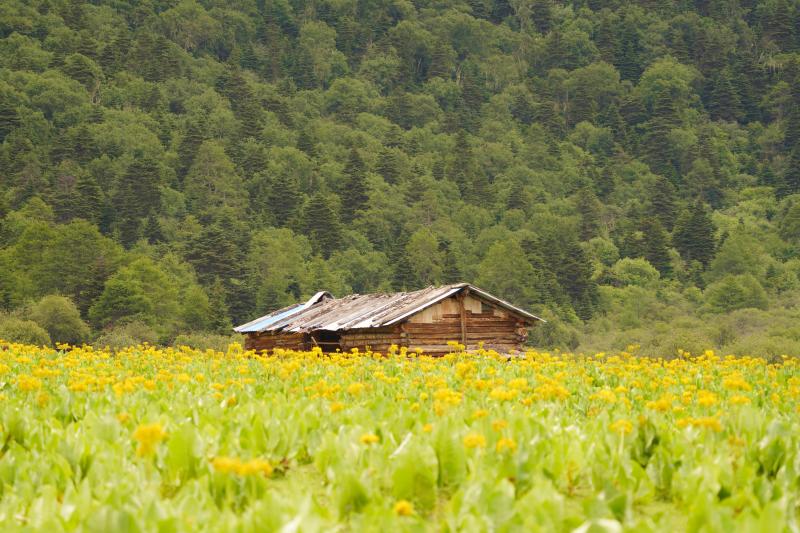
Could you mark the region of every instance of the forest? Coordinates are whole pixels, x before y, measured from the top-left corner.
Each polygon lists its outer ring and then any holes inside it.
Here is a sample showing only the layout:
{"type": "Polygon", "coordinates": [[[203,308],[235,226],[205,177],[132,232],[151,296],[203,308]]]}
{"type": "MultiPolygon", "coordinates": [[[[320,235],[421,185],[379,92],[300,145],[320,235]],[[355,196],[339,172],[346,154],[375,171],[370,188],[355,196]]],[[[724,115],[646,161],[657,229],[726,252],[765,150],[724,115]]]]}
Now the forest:
{"type": "Polygon", "coordinates": [[[468,281],[547,318],[547,324],[531,331],[530,343],[541,348],[581,351],[624,349],[663,356],[715,347],[728,354],[800,355],[800,2],[793,0],[666,1],[598,0],[179,0],[4,0],[0,13],[0,338],[40,344],[92,342],[113,347],[139,342],[212,346],[229,342],[232,326],[326,289],[337,295],[410,289],[458,281],[468,281]]]}

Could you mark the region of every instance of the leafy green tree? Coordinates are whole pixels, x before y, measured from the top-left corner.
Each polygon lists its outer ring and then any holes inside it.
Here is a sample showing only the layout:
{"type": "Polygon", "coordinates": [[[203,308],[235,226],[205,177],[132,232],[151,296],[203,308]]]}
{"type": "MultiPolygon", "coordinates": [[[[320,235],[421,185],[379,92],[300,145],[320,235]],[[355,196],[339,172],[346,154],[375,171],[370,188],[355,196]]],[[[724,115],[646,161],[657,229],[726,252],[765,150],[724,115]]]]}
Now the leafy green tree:
{"type": "Polygon", "coordinates": [[[478,266],[476,283],[483,288],[497,295],[526,307],[538,306],[541,302],[541,295],[536,292],[536,279],[538,274],[528,260],[522,247],[514,240],[504,241],[499,241],[492,245],[486,253],[484,258],[478,266]]]}
{"type": "Polygon", "coordinates": [[[704,293],[706,304],[711,312],[722,313],[745,308],[764,309],[768,308],[768,298],[766,292],[756,278],[748,274],[743,275],[729,275],[708,286],[704,293]]]}
{"type": "Polygon", "coordinates": [[[237,173],[233,163],[226,153],[222,144],[217,141],[210,140],[203,142],[200,146],[185,180],[185,192],[187,199],[194,210],[198,211],[213,207],[227,207],[240,208],[245,205],[244,188],[244,182],[237,173]]]}
{"type": "Polygon", "coordinates": [[[90,334],[90,330],[87,324],[82,320],[79,310],[71,300],[65,297],[54,295],[49,295],[39,300],[30,307],[28,317],[44,329],[52,341],[58,343],[67,343],[75,345],[88,341],[90,334]]]}
{"type": "Polygon", "coordinates": [[[0,338],[8,341],[41,346],[49,346],[52,342],[46,330],[33,321],[13,316],[8,316],[0,315],[0,338]]]}
{"type": "Polygon", "coordinates": [[[421,287],[441,283],[443,260],[438,241],[434,233],[429,228],[421,228],[410,236],[409,240],[405,247],[405,253],[414,277],[414,286],[421,287]]]}

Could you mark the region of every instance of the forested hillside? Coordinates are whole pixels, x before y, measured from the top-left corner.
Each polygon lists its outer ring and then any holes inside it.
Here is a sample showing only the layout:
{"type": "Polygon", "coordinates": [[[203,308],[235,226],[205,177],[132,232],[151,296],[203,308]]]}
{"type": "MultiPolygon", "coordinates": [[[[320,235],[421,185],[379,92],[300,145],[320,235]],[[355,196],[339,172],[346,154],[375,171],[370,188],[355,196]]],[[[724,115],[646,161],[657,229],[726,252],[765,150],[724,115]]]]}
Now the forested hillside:
{"type": "Polygon", "coordinates": [[[62,1],[4,0],[0,8],[0,336],[76,342],[172,341],[181,333],[228,334],[230,326],[325,289],[337,294],[411,288],[467,280],[550,319],[530,337],[539,346],[612,349],[639,342],[643,351],[667,355],[714,345],[733,352],[800,353],[800,3],[796,1],[618,1],[418,0],[62,1]]]}

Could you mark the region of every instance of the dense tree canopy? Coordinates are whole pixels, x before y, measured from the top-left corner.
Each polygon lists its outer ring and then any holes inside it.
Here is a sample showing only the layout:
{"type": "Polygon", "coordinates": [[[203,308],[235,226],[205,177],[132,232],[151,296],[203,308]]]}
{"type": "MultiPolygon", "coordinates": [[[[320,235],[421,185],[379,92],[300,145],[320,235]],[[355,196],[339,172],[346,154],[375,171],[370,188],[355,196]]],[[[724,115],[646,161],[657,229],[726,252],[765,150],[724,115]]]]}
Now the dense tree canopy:
{"type": "Polygon", "coordinates": [[[163,343],[186,331],[217,331],[325,288],[337,292],[409,289],[461,279],[472,281],[552,319],[544,342],[555,345],[606,342],[610,326],[658,346],[659,340],[640,332],[648,325],[726,314],[747,307],[786,314],[800,293],[800,7],[786,0],[714,2],[581,1],[394,3],[169,0],[164,2],[7,0],[0,14],[0,311],[22,316],[44,295],[68,297],[95,332],[134,323],[151,328],[163,343]]]}

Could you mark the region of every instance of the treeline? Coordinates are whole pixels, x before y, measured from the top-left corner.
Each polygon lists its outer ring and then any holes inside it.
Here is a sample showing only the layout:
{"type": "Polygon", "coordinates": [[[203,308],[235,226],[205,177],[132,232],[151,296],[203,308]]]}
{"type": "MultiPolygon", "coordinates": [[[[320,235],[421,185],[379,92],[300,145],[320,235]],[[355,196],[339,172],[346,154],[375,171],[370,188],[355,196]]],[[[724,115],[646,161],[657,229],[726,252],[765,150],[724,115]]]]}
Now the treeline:
{"type": "MultiPolygon", "coordinates": [[[[230,326],[327,288],[335,294],[409,289],[466,279],[551,319],[532,336],[537,345],[616,348],[637,340],[655,352],[674,353],[673,343],[800,353],[800,332],[775,318],[794,318],[800,290],[800,4],[787,0],[714,2],[594,1],[305,2],[301,0],[96,2],[8,0],[0,13],[0,216],[0,337],[21,336],[29,319],[76,310],[84,341],[97,336],[170,342],[183,332],[230,333],[230,326]],[[755,317],[753,329],[739,326],[743,316],[755,317]]],[[[53,342],[65,337],[48,330],[53,342]]]]}

